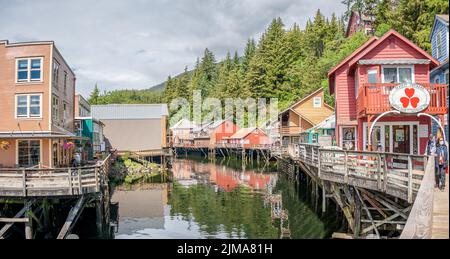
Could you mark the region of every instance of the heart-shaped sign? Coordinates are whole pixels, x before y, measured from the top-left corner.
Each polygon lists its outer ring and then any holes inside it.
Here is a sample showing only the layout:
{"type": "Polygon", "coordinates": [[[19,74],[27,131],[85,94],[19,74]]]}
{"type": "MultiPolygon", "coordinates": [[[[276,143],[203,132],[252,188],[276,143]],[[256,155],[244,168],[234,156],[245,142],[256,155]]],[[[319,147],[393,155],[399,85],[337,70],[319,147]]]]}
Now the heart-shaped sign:
{"type": "Polygon", "coordinates": [[[421,100],[417,97],[412,98],[410,99],[411,105],[413,108],[417,108],[418,104],[420,101],[421,100]]]}
{"type": "Polygon", "coordinates": [[[415,93],[415,89],[413,88],[406,88],[405,91],[406,96],[410,98],[411,98],[413,97],[415,93]]]}
{"type": "Polygon", "coordinates": [[[409,106],[410,100],[410,99],[406,97],[402,97],[400,100],[401,104],[402,102],[403,108],[407,108],[409,106]]]}

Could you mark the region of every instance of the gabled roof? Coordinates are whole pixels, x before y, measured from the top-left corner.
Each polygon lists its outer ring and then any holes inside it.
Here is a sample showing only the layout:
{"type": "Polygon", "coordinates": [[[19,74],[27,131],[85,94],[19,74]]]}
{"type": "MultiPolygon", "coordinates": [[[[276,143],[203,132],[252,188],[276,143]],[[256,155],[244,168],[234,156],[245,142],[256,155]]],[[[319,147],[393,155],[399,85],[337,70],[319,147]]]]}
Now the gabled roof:
{"type": "Polygon", "coordinates": [[[332,115],[321,122],[315,126],[307,130],[308,131],[314,130],[317,129],[331,129],[335,128],[335,124],[336,120],[335,114],[332,115]]]}
{"type": "Polygon", "coordinates": [[[192,129],[198,126],[193,122],[186,119],[184,118],[182,119],[173,125],[170,129],[192,129]]]}
{"type": "Polygon", "coordinates": [[[108,105],[91,105],[91,112],[92,116],[98,119],[103,120],[111,120],[134,119],[158,119],[164,116],[168,116],[168,111],[167,104],[112,104],[108,105]]]}
{"type": "MultiPolygon", "coordinates": [[[[367,42],[362,46],[355,51],[340,63],[331,70],[329,71],[328,75],[329,79],[335,73],[337,69],[346,64],[349,63],[349,66],[353,66],[361,59],[375,48],[385,41],[385,40],[391,36],[395,36],[423,55],[425,57],[431,61],[431,67],[435,67],[439,65],[439,62],[426,52],[397,32],[395,30],[391,29],[380,38],[373,37],[367,42]]],[[[334,83],[331,79],[329,82],[330,93],[334,93],[334,83]]]]}
{"type": "Polygon", "coordinates": [[[447,14],[436,14],[435,17],[431,32],[429,38],[430,42],[431,40],[431,39],[434,34],[434,33],[436,26],[437,22],[439,21],[446,25],[448,28],[449,24],[449,15],[447,14]]]}
{"type": "MultiPolygon", "coordinates": [[[[321,87],[319,88],[308,95],[300,100],[296,102],[290,106],[280,113],[281,114],[282,114],[288,111],[293,109],[295,107],[303,103],[312,97],[323,91],[323,88],[321,87]]],[[[324,102],[323,102],[325,106],[326,106],[331,109],[334,110],[334,108],[330,106],[324,102]]],[[[299,115],[301,116],[300,113],[299,115]]]]}
{"type": "Polygon", "coordinates": [[[349,63],[349,67],[354,65],[361,59],[382,43],[388,38],[391,36],[394,36],[398,38],[420,53],[425,57],[431,61],[432,66],[434,62],[434,67],[439,65],[439,61],[438,61],[432,57],[432,56],[410,41],[405,37],[397,32],[395,30],[391,29],[380,38],[373,44],[369,46],[359,54],[352,59],[349,63]]]}
{"type": "MultiPolygon", "coordinates": [[[[255,127],[252,127],[250,128],[243,128],[238,131],[233,135],[228,139],[242,139],[246,137],[253,132],[259,128],[255,127]]],[[[262,130],[260,131],[264,134],[265,134],[262,130]]]]}

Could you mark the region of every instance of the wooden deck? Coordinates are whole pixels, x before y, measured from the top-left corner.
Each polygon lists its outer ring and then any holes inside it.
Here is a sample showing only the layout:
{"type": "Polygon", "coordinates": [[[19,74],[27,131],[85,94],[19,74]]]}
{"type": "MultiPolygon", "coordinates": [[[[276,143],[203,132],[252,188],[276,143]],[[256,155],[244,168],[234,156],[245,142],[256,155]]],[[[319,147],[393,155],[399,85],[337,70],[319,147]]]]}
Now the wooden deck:
{"type": "Polygon", "coordinates": [[[449,181],[447,174],[446,181],[446,187],[444,192],[443,192],[436,188],[434,191],[433,213],[432,228],[432,234],[431,239],[449,239],[449,185],[448,187],[449,181]]]}
{"type": "Polygon", "coordinates": [[[107,183],[107,175],[109,171],[110,161],[111,154],[103,161],[98,163],[94,166],[74,168],[22,168],[16,169],[0,168],[0,198],[5,197],[44,197],[67,196],[80,196],[86,194],[92,194],[100,192],[100,186],[107,183]]]}
{"type": "Polygon", "coordinates": [[[317,168],[317,178],[331,182],[349,184],[349,185],[386,193],[393,196],[407,201],[413,203],[423,178],[427,160],[426,156],[374,152],[352,151],[335,150],[331,149],[321,149],[316,145],[302,144],[294,145],[289,146],[287,150],[289,157],[295,161],[300,161],[309,166],[317,168]]]}
{"type": "MultiPolygon", "coordinates": [[[[321,183],[325,182],[347,186],[354,186],[356,194],[362,193],[368,203],[376,204],[366,197],[370,194],[366,191],[374,191],[381,194],[390,196],[410,204],[402,209],[393,207],[395,214],[389,217],[383,213],[385,219],[376,221],[371,218],[368,219],[374,226],[365,229],[360,233],[368,233],[370,228],[374,228],[389,221],[398,224],[405,224],[400,238],[404,239],[421,238],[449,238],[449,206],[448,177],[445,193],[434,187],[434,160],[426,156],[390,153],[347,151],[331,149],[324,149],[314,145],[304,144],[295,144],[279,151],[281,155],[297,162],[302,167],[314,168],[308,172],[321,183]],[[405,221],[392,221],[397,217],[402,217],[405,221]]],[[[387,206],[391,209],[395,204],[391,202],[387,206]]],[[[362,205],[365,206],[363,199],[361,199],[362,205]]],[[[371,198],[378,199],[382,197],[375,197],[371,198]]],[[[349,220],[353,220],[350,215],[349,220]]]]}

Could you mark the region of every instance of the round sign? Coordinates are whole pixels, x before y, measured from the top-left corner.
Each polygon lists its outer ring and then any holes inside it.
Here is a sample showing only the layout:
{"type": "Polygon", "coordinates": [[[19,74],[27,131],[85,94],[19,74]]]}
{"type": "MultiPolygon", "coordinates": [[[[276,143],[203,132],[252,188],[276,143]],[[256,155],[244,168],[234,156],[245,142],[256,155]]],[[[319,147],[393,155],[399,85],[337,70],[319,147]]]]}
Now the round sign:
{"type": "Polygon", "coordinates": [[[398,86],[391,90],[389,98],[390,103],[393,108],[403,113],[418,113],[428,108],[430,101],[430,93],[422,85],[410,83],[405,83],[398,86]]]}

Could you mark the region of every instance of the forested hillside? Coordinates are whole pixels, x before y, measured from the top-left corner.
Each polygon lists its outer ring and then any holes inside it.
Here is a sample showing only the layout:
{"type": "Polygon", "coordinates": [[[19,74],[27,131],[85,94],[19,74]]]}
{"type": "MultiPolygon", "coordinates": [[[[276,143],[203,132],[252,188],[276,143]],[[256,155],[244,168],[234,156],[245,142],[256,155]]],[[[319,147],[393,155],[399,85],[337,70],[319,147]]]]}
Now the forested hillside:
{"type": "MultiPolygon", "coordinates": [[[[312,19],[307,22],[305,28],[301,28],[296,24],[287,29],[280,17],[272,20],[269,26],[258,40],[249,39],[242,53],[228,53],[224,60],[217,61],[213,52],[206,48],[202,57],[198,58],[195,66],[191,72],[187,69],[176,77],[169,76],[166,82],[164,91],[146,90],[128,90],[107,92],[100,94],[97,87],[91,95],[90,103],[141,103],[170,102],[173,98],[182,97],[192,100],[192,90],[200,90],[203,97],[232,98],[262,97],[267,98],[278,98],[281,108],[285,107],[319,87],[327,88],[328,83],[326,73],[334,66],[370,38],[360,32],[348,38],[344,37],[346,21],[351,11],[375,15],[376,36],[381,36],[391,28],[396,30],[426,50],[430,51],[429,37],[435,13],[448,13],[448,1],[444,0],[343,0],[343,4],[347,5],[348,10],[341,18],[334,14],[330,17],[326,17],[318,10],[312,19]]],[[[334,100],[327,93],[326,100],[332,106],[334,100]]]]}

